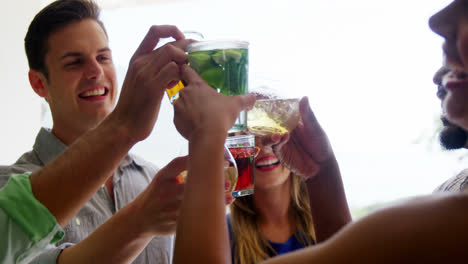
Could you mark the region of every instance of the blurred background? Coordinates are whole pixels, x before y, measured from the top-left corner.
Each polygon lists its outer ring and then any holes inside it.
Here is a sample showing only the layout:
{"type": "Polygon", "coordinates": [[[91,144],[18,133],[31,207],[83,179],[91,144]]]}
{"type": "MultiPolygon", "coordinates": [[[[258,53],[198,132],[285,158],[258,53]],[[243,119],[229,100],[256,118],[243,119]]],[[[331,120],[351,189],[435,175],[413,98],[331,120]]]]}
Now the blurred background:
{"type": "MultiPolygon", "coordinates": [[[[250,88],[269,86],[290,97],[308,96],[313,110],[330,138],[340,165],[348,201],[356,216],[387,203],[429,193],[441,183],[466,167],[465,150],[445,152],[439,147],[437,133],[440,128],[440,103],[435,95],[436,87],[432,82],[432,76],[442,63],[441,49],[442,39],[430,31],[427,23],[429,16],[448,4],[450,0],[396,0],[392,1],[346,0],[313,1],[301,0],[240,0],[236,1],[216,0],[103,0],[97,1],[103,8],[102,19],[107,29],[120,84],[123,80],[131,56],[151,25],[174,24],[182,30],[195,30],[203,33],[206,39],[233,38],[250,41],[250,88]]],[[[0,141],[0,164],[11,164],[24,152],[31,149],[36,134],[41,126],[51,127],[51,119],[46,102],[35,95],[26,79],[28,70],[23,41],[28,26],[34,15],[51,1],[31,0],[3,1],[0,19],[2,42],[0,52],[0,78],[3,83],[0,89],[0,121],[2,125],[0,141]]],[[[150,137],[133,148],[133,152],[162,167],[182,151],[186,143],[178,134],[172,122],[173,110],[168,98],[164,98],[158,120],[150,137]]]]}

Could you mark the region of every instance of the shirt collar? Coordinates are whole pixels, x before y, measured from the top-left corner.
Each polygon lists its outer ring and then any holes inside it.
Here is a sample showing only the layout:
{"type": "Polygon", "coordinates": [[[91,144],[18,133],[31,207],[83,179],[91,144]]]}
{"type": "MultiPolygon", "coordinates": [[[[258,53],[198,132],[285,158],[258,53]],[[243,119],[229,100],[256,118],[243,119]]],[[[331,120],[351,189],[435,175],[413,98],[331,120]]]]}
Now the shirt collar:
{"type": "Polygon", "coordinates": [[[146,161],[138,156],[130,153],[126,155],[122,161],[119,166],[121,168],[128,166],[129,166],[133,163],[139,167],[144,167],[146,163],[146,161]]]}
{"type": "Polygon", "coordinates": [[[36,138],[33,148],[39,158],[43,164],[47,164],[54,159],[64,151],[66,150],[67,146],[59,140],[56,136],[51,133],[50,129],[46,128],[41,128],[36,138]]]}
{"type": "MultiPolygon", "coordinates": [[[[58,156],[67,149],[67,146],[62,142],[56,136],[52,134],[50,129],[42,127],[40,130],[36,138],[33,148],[39,158],[43,164],[47,164],[58,156]]],[[[145,161],[137,156],[132,154],[127,154],[122,160],[119,165],[119,169],[122,169],[135,163],[138,167],[144,167],[145,161]]]]}

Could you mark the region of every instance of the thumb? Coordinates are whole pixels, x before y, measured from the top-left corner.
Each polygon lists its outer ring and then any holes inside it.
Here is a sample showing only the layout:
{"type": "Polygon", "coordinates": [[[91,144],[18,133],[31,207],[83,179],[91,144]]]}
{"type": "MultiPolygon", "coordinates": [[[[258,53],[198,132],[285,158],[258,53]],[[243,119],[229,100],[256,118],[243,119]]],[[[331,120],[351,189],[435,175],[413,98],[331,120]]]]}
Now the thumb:
{"type": "Polygon", "coordinates": [[[187,169],[188,157],[189,156],[181,156],[183,157],[178,157],[174,159],[170,162],[163,168],[157,173],[154,179],[163,180],[171,179],[172,178],[175,180],[177,176],[178,175],[183,171],[187,169]]]}
{"type": "Polygon", "coordinates": [[[252,109],[256,101],[255,95],[253,94],[247,94],[243,95],[237,95],[236,98],[238,101],[239,110],[248,110],[252,109]]]}
{"type": "Polygon", "coordinates": [[[301,100],[299,104],[299,108],[301,116],[302,122],[307,131],[312,131],[318,127],[318,122],[315,116],[315,115],[310,107],[309,102],[307,97],[306,96],[301,99],[301,100]]]}
{"type": "Polygon", "coordinates": [[[185,83],[185,86],[188,86],[190,83],[198,81],[203,81],[199,74],[189,66],[187,64],[183,64],[181,67],[181,75],[182,79],[185,83]]]}

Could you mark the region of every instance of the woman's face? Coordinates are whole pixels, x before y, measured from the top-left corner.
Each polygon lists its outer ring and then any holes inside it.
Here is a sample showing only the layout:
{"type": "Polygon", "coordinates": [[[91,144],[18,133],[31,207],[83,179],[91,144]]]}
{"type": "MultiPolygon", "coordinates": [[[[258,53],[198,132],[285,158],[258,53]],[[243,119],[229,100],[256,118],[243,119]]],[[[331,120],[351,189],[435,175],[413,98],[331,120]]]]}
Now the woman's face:
{"type": "Polygon", "coordinates": [[[432,30],[443,37],[445,41],[443,47],[447,60],[447,65],[453,72],[453,78],[449,79],[445,84],[447,92],[446,96],[442,100],[442,106],[447,117],[450,121],[468,130],[468,78],[462,78],[462,76],[466,76],[468,72],[468,1],[464,0],[455,0],[450,5],[431,17],[429,23],[432,30]]]}
{"type": "Polygon", "coordinates": [[[260,149],[255,159],[255,187],[260,189],[264,188],[268,188],[280,185],[284,183],[289,179],[290,171],[280,163],[278,159],[274,154],[270,147],[264,147],[261,143],[261,137],[257,136],[255,138],[255,145],[260,149]]]}

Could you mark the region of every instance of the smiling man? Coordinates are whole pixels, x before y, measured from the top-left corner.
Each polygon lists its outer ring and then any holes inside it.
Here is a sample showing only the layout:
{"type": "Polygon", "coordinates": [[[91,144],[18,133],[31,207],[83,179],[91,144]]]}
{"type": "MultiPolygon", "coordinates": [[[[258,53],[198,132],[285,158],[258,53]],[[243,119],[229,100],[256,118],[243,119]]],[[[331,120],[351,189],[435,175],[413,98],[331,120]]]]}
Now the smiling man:
{"type": "Polygon", "coordinates": [[[39,62],[36,54],[32,51],[37,43],[32,41],[34,37],[31,30],[26,39],[26,47],[30,64],[29,78],[32,87],[37,94],[47,100],[52,114],[53,122],[52,133],[67,145],[71,143],[83,133],[99,124],[112,110],[116,100],[118,87],[111,51],[109,47],[106,33],[103,27],[95,19],[85,19],[53,32],[46,43],[48,51],[43,61],[39,62]]]}
{"type": "MultiPolygon", "coordinates": [[[[25,38],[25,47],[30,69],[29,80],[34,92],[47,101],[51,110],[53,122],[52,129],[41,128],[32,150],[22,155],[14,165],[0,167],[0,187],[5,186],[11,175],[29,172],[33,172],[30,181],[34,197],[47,208],[66,233],[61,241],[49,246],[32,263],[127,263],[132,260],[136,263],[171,263],[173,238],[178,211],[183,194],[183,186],[175,181],[178,173],[185,169],[185,163],[178,159],[159,171],[154,165],[127,152],[134,144],[146,138],[152,131],[166,87],[179,81],[179,67],[188,61],[184,49],[189,42],[175,26],[153,26],[133,56],[123,85],[118,103],[115,107],[118,89],[115,70],[105,28],[99,18],[99,7],[90,0],[59,0],[53,2],[38,13],[31,23],[25,38]],[[172,37],[177,40],[154,50],[160,38],[172,37]],[[42,172],[43,177],[36,177],[38,172],[42,172]],[[51,180],[52,171],[57,177],[51,180]]],[[[11,248],[19,242],[14,241],[5,248],[11,248]]],[[[17,220],[26,217],[18,214],[17,220]]],[[[0,263],[4,253],[0,251],[0,263]]]]}

